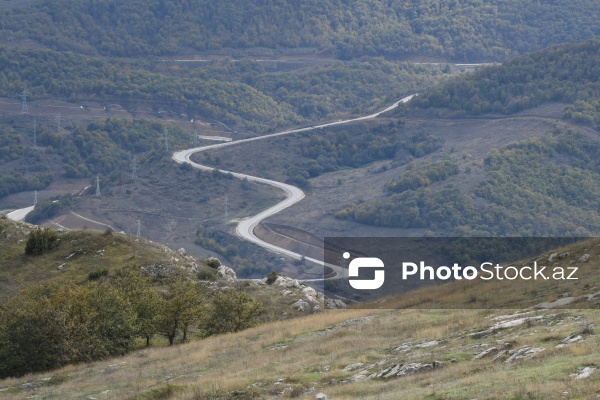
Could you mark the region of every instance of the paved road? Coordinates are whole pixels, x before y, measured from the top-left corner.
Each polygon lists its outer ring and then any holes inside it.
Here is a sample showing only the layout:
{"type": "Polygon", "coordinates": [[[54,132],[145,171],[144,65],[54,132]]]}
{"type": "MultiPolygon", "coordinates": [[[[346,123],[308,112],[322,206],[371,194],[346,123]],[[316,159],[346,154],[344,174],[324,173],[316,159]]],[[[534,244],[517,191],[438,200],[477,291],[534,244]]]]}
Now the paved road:
{"type": "Polygon", "coordinates": [[[11,212],[6,215],[8,219],[15,221],[23,221],[27,214],[33,210],[34,206],[24,208],[20,209],[11,212]]]}
{"type": "MultiPolygon", "coordinates": [[[[301,259],[303,255],[277,246],[259,239],[254,233],[254,229],[262,220],[283,210],[302,200],[305,195],[301,189],[291,185],[276,181],[235,172],[220,170],[224,172],[230,173],[237,178],[269,185],[284,191],[286,199],[256,215],[239,222],[236,232],[239,236],[264,248],[275,253],[287,256],[294,259],[301,259]]],[[[364,116],[322,124],[304,128],[293,129],[262,136],[184,150],[173,154],[173,160],[178,163],[187,163],[195,168],[206,171],[211,171],[215,168],[198,164],[190,160],[191,156],[196,153],[249,142],[258,140],[262,140],[285,135],[310,131],[327,127],[351,123],[375,118],[384,113],[393,110],[400,104],[410,101],[415,95],[410,95],[394,103],[388,107],[378,112],[364,116]]],[[[305,256],[307,260],[324,266],[324,261],[305,256]]],[[[345,270],[333,265],[329,265],[340,275],[344,274],[345,270]]]]}

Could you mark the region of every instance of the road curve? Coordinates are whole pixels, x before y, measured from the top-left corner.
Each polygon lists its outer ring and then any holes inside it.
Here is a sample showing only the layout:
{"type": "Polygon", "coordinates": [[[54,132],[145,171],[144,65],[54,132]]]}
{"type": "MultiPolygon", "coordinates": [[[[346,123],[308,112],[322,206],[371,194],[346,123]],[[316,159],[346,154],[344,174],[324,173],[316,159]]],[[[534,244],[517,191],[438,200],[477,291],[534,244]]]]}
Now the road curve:
{"type": "MultiPolygon", "coordinates": [[[[237,235],[266,249],[275,253],[287,256],[294,259],[301,259],[304,255],[268,243],[258,238],[254,233],[254,229],[262,220],[283,210],[302,200],[305,195],[301,189],[291,185],[276,181],[235,172],[219,170],[222,172],[229,173],[237,178],[269,185],[284,191],[286,199],[256,215],[239,222],[236,231],[237,235]]],[[[175,162],[180,164],[187,163],[198,170],[211,171],[216,168],[195,163],[189,158],[194,154],[201,152],[259,140],[269,139],[274,137],[320,129],[327,127],[351,123],[375,118],[384,113],[397,108],[399,104],[409,102],[415,95],[410,95],[399,100],[388,107],[378,112],[364,116],[322,124],[304,128],[293,129],[247,139],[233,141],[184,150],[174,153],[172,157],[175,162]]],[[[307,260],[324,266],[324,261],[305,256],[307,260]]],[[[331,267],[341,276],[344,271],[335,265],[326,264],[331,267]]]]}

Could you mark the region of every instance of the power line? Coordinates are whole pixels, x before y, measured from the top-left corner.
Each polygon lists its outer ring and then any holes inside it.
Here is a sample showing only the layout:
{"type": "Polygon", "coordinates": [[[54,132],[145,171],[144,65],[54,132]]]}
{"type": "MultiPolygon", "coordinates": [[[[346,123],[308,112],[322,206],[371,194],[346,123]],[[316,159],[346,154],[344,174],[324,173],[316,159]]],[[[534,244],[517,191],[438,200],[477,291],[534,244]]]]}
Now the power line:
{"type": "Polygon", "coordinates": [[[169,152],[169,133],[167,127],[165,127],[164,130],[164,144],[165,150],[168,154],[169,152]]]}
{"type": "Polygon", "coordinates": [[[33,147],[35,148],[37,145],[37,121],[34,117],[33,134],[33,147]]]}
{"type": "Polygon", "coordinates": [[[197,129],[194,129],[193,138],[193,145],[192,145],[194,148],[199,147],[199,137],[197,129]]]}
{"type": "Polygon", "coordinates": [[[22,95],[22,105],[21,114],[25,114],[28,113],[27,97],[27,93],[28,94],[26,90],[23,90],[22,95]]]}
{"type": "Polygon", "coordinates": [[[97,176],[96,181],[96,191],[95,195],[96,197],[100,197],[101,196],[100,187],[100,183],[99,176],[97,176]]]}
{"type": "Polygon", "coordinates": [[[58,135],[60,135],[62,130],[61,123],[61,115],[60,113],[55,116],[55,120],[57,125],[57,131],[58,135]]]}
{"type": "Polygon", "coordinates": [[[132,178],[133,182],[136,182],[137,180],[137,174],[138,168],[136,155],[134,153],[132,164],[132,178]]]}

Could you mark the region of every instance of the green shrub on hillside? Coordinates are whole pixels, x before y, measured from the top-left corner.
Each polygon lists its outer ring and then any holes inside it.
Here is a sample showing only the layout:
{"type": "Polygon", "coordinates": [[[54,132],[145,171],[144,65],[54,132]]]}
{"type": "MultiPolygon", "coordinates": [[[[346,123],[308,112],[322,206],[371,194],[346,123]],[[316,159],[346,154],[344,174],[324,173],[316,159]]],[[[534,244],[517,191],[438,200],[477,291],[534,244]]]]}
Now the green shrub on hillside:
{"type": "Polygon", "coordinates": [[[30,232],[27,240],[25,248],[25,254],[30,255],[40,255],[48,251],[54,250],[57,246],[59,241],[58,233],[48,228],[37,228],[30,232]]]}

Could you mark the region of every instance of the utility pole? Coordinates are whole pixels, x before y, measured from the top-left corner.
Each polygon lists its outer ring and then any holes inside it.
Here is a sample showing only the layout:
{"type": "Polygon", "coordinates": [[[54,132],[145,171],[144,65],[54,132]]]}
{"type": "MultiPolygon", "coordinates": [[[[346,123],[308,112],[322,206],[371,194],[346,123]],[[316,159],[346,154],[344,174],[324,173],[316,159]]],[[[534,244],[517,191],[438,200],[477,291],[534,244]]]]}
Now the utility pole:
{"type": "Polygon", "coordinates": [[[136,156],[134,153],[132,164],[132,178],[133,182],[137,182],[137,174],[138,168],[136,156]]]}
{"type": "Polygon", "coordinates": [[[28,94],[26,90],[23,90],[22,95],[22,107],[21,114],[25,114],[28,113],[27,97],[27,93],[28,94]]]}
{"type": "Polygon", "coordinates": [[[37,147],[37,121],[34,117],[33,134],[33,146],[34,148],[37,147]]]}
{"type": "Polygon", "coordinates": [[[226,195],[225,202],[225,207],[224,205],[225,213],[225,223],[227,223],[228,219],[228,195],[226,195]]]}
{"type": "Polygon", "coordinates": [[[138,237],[138,239],[141,235],[141,222],[138,218],[137,223],[137,230],[136,237],[138,237]]]}
{"type": "Polygon", "coordinates": [[[38,201],[38,194],[37,190],[35,191],[34,192],[34,208],[37,205],[38,201]]]}
{"type": "Polygon", "coordinates": [[[100,187],[100,183],[99,176],[97,176],[96,181],[96,191],[95,195],[96,197],[100,197],[101,196],[100,187]]]}
{"type": "Polygon", "coordinates": [[[58,135],[60,135],[62,130],[61,123],[61,117],[60,113],[56,115],[55,118],[57,126],[57,131],[58,135]]]}
{"type": "Polygon", "coordinates": [[[169,133],[167,127],[165,127],[164,130],[164,142],[165,150],[168,154],[169,152],[169,133]]]}
{"type": "Polygon", "coordinates": [[[194,129],[193,138],[193,146],[194,148],[199,147],[199,137],[197,129],[194,129]]]}

